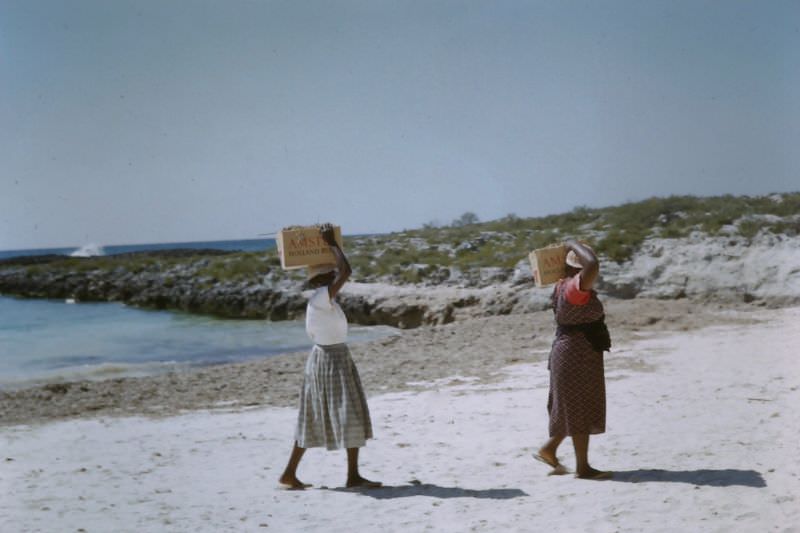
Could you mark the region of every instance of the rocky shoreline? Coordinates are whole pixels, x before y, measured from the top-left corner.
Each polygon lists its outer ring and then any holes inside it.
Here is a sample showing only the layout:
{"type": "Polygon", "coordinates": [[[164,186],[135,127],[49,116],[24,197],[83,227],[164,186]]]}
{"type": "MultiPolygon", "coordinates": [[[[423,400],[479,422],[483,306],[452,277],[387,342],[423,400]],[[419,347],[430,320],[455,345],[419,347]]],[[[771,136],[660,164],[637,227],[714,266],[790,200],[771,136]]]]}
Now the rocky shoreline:
{"type": "MultiPolygon", "coordinates": [[[[223,281],[203,273],[211,258],[234,254],[214,250],[170,250],[106,257],[103,268],[91,268],[91,258],[69,258],[62,256],[23,257],[0,261],[0,294],[28,298],[67,299],[79,302],[121,302],[146,309],[173,310],[237,319],[293,320],[304,317],[308,289],[303,278],[268,266],[266,275],[223,281]],[[131,258],[146,259],[149,263],[134,270],[129,264],[131,258]],[[176,258],[182,259],[173,265],[167,262],[176,258]],[[62,265],[67,261],[73,262],[66,269],[62,265]]],[[[385,325],[406,329],[427,325],[447,324],[461,317],[490,316],[543,309],[548,302],[544,293],[531,296],[532,282],[503,283],[480,287],[439,286],[435,287],[401,286],[377,282],[369,283],[349,282],[338,298],[351,323],[362,325],[385,325]]],[[[256,259],[268,264],[271,259],[267,256],[256,259]]]]}
{"type": "Polygon", "coordinates": [[[231,253],[217,250],[165,250],[105,257],[108,264],[101,268],[91,268],[92,258],[75,258],[62,256],[22,257],[0,262],[0,293],[27,298],[70,299],[83,302],[123,302],[129,305],[151,309],[168,309],[228,318],[284,320],[298,318],[306,308],[299,283],[282,283],[278,284],[229,281],[220,282],[212,277],[201,275],[200,271],[209,264],[209,258],[229,255],[231,253]],[[61,266],[66,260],[77,265],[66,269],[61,266]],[[137,261],[136,269],[129,266],[132,261],[137,261]],[[180,260],[166,265],[167,260],[180,260]]]}
{"type": "MultiPolygon", "coordinates": [[[[172,250],[96,258],[32,257],[0,261],[0,294],[29,298],[48,298],[92,302],[116,301],[143,308],[176,310],[228,318],[282,320],[301,319],[306,309],[305,279],[297,272],[284,273],[276,264],[274,254],[251,254],[245,259],[261,270],[247,276],[220,279],[209,266],[214,261],[236,265],[236,254],[214,250],[172,250]],[[102,268],[91,261],[102,258],[102,268]]],[[[749,303],[770,307],[800,304],[800,236],[763,234],[750,239],[733,236],[712,237],[698,233],[682,239],[648,239],[632,259],[622,264],[604,260],[598,290],[602,296],[624,299],[649,298],[672,300],[686,298],[702,302],[749,303]]],[[[538,311],[547,308],[549,289],[535,289],[527,260],[520,260],[514,269],[485,268],[454,279],[433,284],[401,284],[391,277],[348,283],[339,300],[353,325],[386,325],[405,329],[450,323],[459,319],[538,311]]]]}

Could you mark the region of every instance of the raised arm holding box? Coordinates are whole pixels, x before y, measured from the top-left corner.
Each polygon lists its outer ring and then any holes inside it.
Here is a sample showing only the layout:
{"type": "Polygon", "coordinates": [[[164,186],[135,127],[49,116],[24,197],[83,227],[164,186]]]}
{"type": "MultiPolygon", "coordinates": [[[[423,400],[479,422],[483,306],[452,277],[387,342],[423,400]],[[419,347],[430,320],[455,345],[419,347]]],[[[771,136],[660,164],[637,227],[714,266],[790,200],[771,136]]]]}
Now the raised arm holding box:
{"type": "Polygon", "coordinates": [[[580,272],[580,289],[583,291],[588,291],[592,289],[599,274],[599,262],[596,255],[592,249],[585,244],[572,240],[568,240],[564,244],[569,250],[566,261],[567,265],[567,276],[571,277],[580,272]]]}
{"type": "Polygon", "coordinates": [[[336,296],[345,283],[349,278],[352,272],[351,267],[344,253],[338,244],[335,239],[333,226],[330,224],[323,224],[320,228],[320,232],[323,240],[329,245],[336,261],[335,275],[332,280],[328,285],[328,289],[331,300],[336,296]]]}

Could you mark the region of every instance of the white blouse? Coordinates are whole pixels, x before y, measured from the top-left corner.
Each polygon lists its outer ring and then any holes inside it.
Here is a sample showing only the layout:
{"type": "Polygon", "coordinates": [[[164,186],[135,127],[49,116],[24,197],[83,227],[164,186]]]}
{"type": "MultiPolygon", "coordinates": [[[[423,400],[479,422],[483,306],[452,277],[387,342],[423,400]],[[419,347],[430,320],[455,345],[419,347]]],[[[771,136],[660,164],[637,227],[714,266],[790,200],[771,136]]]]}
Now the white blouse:
{"type": "Polygon", "coordinates": [[[346,343],[348,327],[346,317],[340,306],[330,298],[327,285],[314,290],[308,302],[306,313],[306,332],[315,344],[327,345],[346,343]]]}

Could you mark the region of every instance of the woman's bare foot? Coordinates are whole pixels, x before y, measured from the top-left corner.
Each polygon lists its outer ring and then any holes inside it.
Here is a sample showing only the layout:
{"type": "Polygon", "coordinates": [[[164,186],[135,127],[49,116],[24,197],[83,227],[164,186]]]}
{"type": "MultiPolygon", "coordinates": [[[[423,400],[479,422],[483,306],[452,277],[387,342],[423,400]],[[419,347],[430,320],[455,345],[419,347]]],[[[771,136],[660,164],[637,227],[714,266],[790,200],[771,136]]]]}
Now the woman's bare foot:
{"type": "Polygon", "coordinates": [[[585,470],[579,471],[575,474],[575,477],[581,479],[598,480],[609,479],[613,477],[613,473],[608,471],[602,471],[589,467],[588,466],[585,470]]]}
{"type": "Polygon", "coordinates": [[[544,449],[540,449],[538,452],[533,454],[534,459],[535,459],[552,467],[552,468],[556,468],[560,466],[558,459],[555,454],[548,450],[544,449]]]}
{"type": "Polygon", "coordinates": [[[563,475],[569,473],[569,470],[560,463],[555,455],[551,453],[541,450],[538,452],[533,454],[533,458],[553,468],[547,475],[549,476],[556,475],[563,475]]]}
{"type": "Polygon", "coordinates": [[[307,484],[300,481],[296,476],[284,474],[279,480],[280,487],[290,490],[303,490],[312,486],[311,484],[307,484]]]}
{"type": "Polygon", "coordinates": [[[348,478],[346,485],[347,488],[367,488],[369,489],[382,487],[382,482],[372,481],[368,480],[360,476],[352,478],[348,478]]]}

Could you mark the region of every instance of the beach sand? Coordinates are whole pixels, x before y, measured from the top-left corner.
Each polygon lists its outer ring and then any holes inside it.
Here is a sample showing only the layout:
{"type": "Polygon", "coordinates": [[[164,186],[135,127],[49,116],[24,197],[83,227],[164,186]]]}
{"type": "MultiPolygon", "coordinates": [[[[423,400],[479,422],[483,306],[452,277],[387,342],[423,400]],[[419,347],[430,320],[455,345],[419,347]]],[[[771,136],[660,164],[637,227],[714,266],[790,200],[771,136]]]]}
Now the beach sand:
{"type": "MultiPolygon", "coordinates": [[[[405,332],[397,337],[352,347],[368,393],[376,437],[362,451],[362,475],[384,481],[386,488],[369,491],[344,490],[345,453],[309,449],[297,474],[315,487],[301,492],[280,490],[276,485],[291,447],[303,353],[261,362],[203,370],[204,377],[177,376],[124,381],[118,388],[128,394],[104,407],[94,388],[82,393],[101,407],[73,411],[36,409],[35,392],[21,392],[15,408],[5,407],[20,422],[0,428],[0,488],[0,531],[637,531],[800,532],[800,417],[800,372],[796,348],[800,343],[800,309],[705,308],[689,301],[606,301],[614,345],[607,357],[608,433],[591,438],[593,466],[617,472],[611,481],[580,481],[571,476],[547,476],[548,469],[530,456],[546,438],[547,351],[552,335],[552,312],[477,319],[405,332]],[[139,396],[143,398],[133,406],[114,408],[139,396]],[[183,397],[176,389],[197,388],[183,397]],[[149,401],[143,391],[166,402],[149,401]],[[15,409],[31,408],[28,418],[15,409]]],[[[559,450],[563,463],[573,466],[570,440],[559,450]]]]}
{"type": "MultiPolygon", "coordinates": [[[[58,383],[15,391],[0,391],[0,426],[77,417],[133,415],[169,416],[191,410],[223,407],[296,406],[307,352],[265,358],[245,363],[221,365],[145,378],[119,378],[97,381],[58,383]]],[[[441,326],[425,326],[410,330],[398,330],[398,335],[371,342],[350,345],[367,393],[371,395],[416,389],[415,383],[457,375],[468,375],[491,381],[497,369],[511,363],[545,361],[553,337],[554,325],[552,310],[531,313],[465,319],[441,326]]],[[[624,300],[604,299],[609,326],[616,346],[644,336],[673,331],[685,331],[716,324],[746,324],[758,320],[752,312],[758,306],[740,305],[701,304],[688,300],[624,300]]]]}

